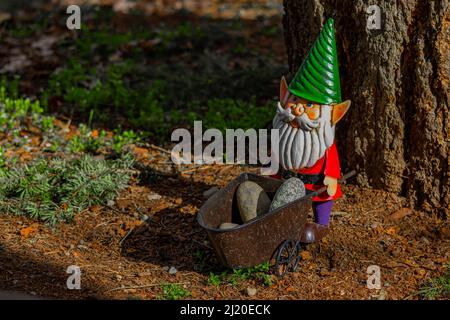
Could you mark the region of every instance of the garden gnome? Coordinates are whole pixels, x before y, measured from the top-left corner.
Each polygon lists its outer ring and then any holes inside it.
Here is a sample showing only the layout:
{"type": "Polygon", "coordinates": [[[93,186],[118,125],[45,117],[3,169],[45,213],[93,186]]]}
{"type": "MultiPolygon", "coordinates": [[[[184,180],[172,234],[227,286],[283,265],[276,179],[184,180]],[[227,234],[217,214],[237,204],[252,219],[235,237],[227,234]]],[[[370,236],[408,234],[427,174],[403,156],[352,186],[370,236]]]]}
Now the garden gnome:
{"type": "Polygon", "coordinates": [[[314,191],[327,185],[327,191],[313,198],[313,209],[315,223],[308,223],[305,227],[301,241],[307,243],[318,241],[327,233],[333,201],[341,196],[342,192],[337,180],[340,176],[340,164],[335,142],[335,126],[348,110],[350,106],[350,100],[342,102],[334,26],[334,21],[330,18],[325,24],[306,58],[292,81],[288,86],[283,76],[280,86],[280,99],[273,122],[273,127],[279,130],[280,137],[279,156],[280,170],[275,177],[286,179],[293,176],[300,178],[304,183],[307,190],[314,191]]]}

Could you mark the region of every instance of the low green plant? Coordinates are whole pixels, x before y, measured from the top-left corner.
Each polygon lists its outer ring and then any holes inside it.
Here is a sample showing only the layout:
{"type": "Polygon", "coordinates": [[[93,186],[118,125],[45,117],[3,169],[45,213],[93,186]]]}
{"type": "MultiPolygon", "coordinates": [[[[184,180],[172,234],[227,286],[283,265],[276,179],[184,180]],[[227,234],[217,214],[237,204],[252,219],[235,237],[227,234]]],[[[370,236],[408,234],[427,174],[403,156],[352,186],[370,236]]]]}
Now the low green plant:
{"type": "Polygon", "coordinates": [[[219,274],[212,273],[211,271],[208,280],[208,284],[211,285],[217,286],[224,283],[228,283],[236,287],[240,282],[248,280],[255,280],[260,282],[266,286],[272,285],[272,277],[269,272],[270,272],[270,264],[267,262],[253,267],[233,269],[232,271],[225,271],[219,274]]]}
{"type": "MultiPolygon", "coordinates": [[[[143,138],[144,134],[139,134],[131,130],[122,130],[120,127],[115,129],[113,135],[108,135],[105,130],[94,130],[91,126],[95,114],[93,109],[89,114],[88,124],[79,124],[78,129],[78,133],[74,135],[68,140],[64,138],[54,124],[56,119],[52,116],[44,115],[44,109],[39,101],[33,101],[27,98],[13,98],[9,95],[10,89],[6,86],[0,85],[0,132],[13,137],[13,143],[17,146],[27,143],[27,139],[21,136],[20,131],[27,130],[30,125],[41,130],[43,140],[46,142],[45,150],[50,152],[63,151],[67,154],[76,153],[88,153],[97,154],[101,148],[106,149],[119,153],[125,152],[126,147],[131,144],[139,142],[143,138]]],[[[3,147],[8,147],[8,140],[4,140],[3,147]]]]}
{"type": "Polygon", "coordinates": [[[137,142],[141,141],[144,135],[143,133],[136,133],[135,131],[131,130],[126,130],[122,131],[119,127],[118,129],[115,129],[111,144],[111,145],[113,149],[116,153],[120,153],[124,151],[125,148],[131,144],[137,143],[137,142]]]}
{"type": "Polygon", "coordinates": [[[279,35],[282,31],[280,30],[280,26],[276,25],[269,25],[262,28],[262,34],[263,34],[268,37],[274,37],[279,35]]]}
{"type": "Polygon", "coordinates": [[[50,131],[54,129],[54,124],[55,118],[52,116],[41,116],[37,122],[38,126],[45,132],[46,132],[50,131]]]}
{"type": "Polygon", "coordinates": [[[88,126],[84,124],[80,124],[78,128],[79,134],[72,137],[68,142],[66,146],[66,151],[70,153],[83,153],[85,152],[90,153],[94,153],[101,147],[107,144],[106,140],[105,142],[106,137],[106,133],[104,130],[100,130],[97,136],[94,137],[92,133],[93,132],[88,126]]]}
{"type": "Polygon", "coordinates": [[[47,13],[39,13],[35,17],[32,22],[25,23],[17,21],[12,23],[8,28],[8,33],[15,38],[23,39],[28,38],[34,35],[38,34],[42,34],[48,28],[50,21],[48,17],[47,18],[47,13]]]}
{"type": "Polygon", "coordinates": [[[262,281],[266,285],[271,285],[271,277],[268,273],[270,270],[270,264],[267,262],[253,267],[245,268],[233,269],[233,272],[231,276],[231,284],[237,284],[239,280],[241,281],[251,279],[262,281]]]}
{"type": "Polygon", "coordinates": [[[27,25],[29,26],[18,26],[9,30],[9,32],[13,37],[21,39],[27,38],[34,34],[35,31],[33,30],[32,25],[27,25]]]}
{"type": "Polygon", "coordinates": [[[7,163],[7,158],[6,160],[4,148],[0,146],[0,168],[4,168],[5,167],[7,163]]]}
{"type": "Polygon", "coordinates": [[[200,272],[204,270],[207,266],[207,261],[205,252],[202,250],[198,249],[194,252],[193,256],[195,261],[196,267],[200,272]]]}
{"type": "Polygon", "coordinates": [[[170,300],[176,300],[186,298],[190,296],[191,292],[181,286],[181,285],[173,283],[165,283],[160,285],[162,290],[162,295],[159,299],[170,300]]]}
{"type": "Polygon", "coordinates": [[[225,271],[220,274],[215,274],[214,272],[210,272],[210,275],[208,279],[208,284],[211,285],[216,286],[220,286],[225,279],[226,279],[227,273],[226,271],[225,271]]]}
{"type": "Polygon", "coordinates": [[[95,204],[106,204],[109,200],[113,200],[120,190],[124,189],[127,185],[131,176],[130,169],[133,163],[133,158],[129,155],[124,155],[120,158],[113,160],[103,160],[90,155],[66,159],[52,158],[54,159],[41,158],[24,165],[0,170],[0,212],[8,214],[25,215],[52,224],[62,221],[70,221],[75,214],[95,204]]]}
{"type": "Polygon", "coordinates": [[[19,76],[9,77],[10,78],[3,76],[0,79],[0,88],[4,88],[2,93],[0,95],[0,99],[2,98],[9,97],[15,99],[19,98],[19,82],[20,78],[19,76]]]}
{"type": "Polygon", "coordinates": [[[444,299],[448,299],[450,296],[450,264],[446,264],[446,270],[445,274],[439,277],[433,278],[429,280],[428,284],[419,290],[419,295],[427,300],[444,299]]]}
{"type": "Polygon", "coordinates": [[[241,100],[225,99],[212,99],[207,102],[207,111],[203,121],[206,127],[215,128],[224,131],[228,128],[240,128],[244,129],[255,128],[259,128],[263,126],[273,118],[274,106],[272,102],[258,107],[254,96],[250,101],[246,102],[241,100]]]}
{"type": "Polygon", "coordinates": [[[43,115],[43,109],[39,101],[33,101],[28,98],[15,98],[16,93],[8,86],[0,85],[0,132],[9,138],[3,140],[2,144],[5,148],[11,145],[19,146],[26,143],[28,138],[20,133],[31,125],[37,127],[45,134],[53,129],[53,117],[43,115]],[[11,89],[13,92],[11,97],[10,95],[11,89]]]}
{"type": "Polygon", "coordinates": [[[238,20],[229,22],[217,23],[199,23],[183,22],[172,28],[162,25],[146,32],[135,30],[125,33],[118,33],[105,25],[83,31],[77,39],[68,39],[69,45],[77,48],[68,63],[60,68],[51,75],[47,86],[41,96],[42,106],[45,110],[51,98],[57,96],[64,100],[65,105],[76,110],[78,115],[83,116],[94,110],[97,121],[109,125],[118,117],[127,119],[127,124],[145,131],[155,140],[166,141],[172,129],[178,127],[192,128],[194,120],[202,119],[206,128],[218,128],[222,130],[226,128],[260,128],[270,121],[274,112],[274,106],[271,102],[271,86],[276,90],[273,79],[278,78],[285,70],[275,59],[262,56],[253,50],[249,50],[244,38],[230,31],[231,25],[241,29],[242,23],[238,20]],[[151,50],[143,56],[141,42],[149,40],[156,42],[151,50]],[[236,44],[220,55],[215,53],[217,48],[223,48],[223,44],[230,42],[236,44]],[[245,57],[245,66],[234,63],[237,55],[245,57]],[[111,56],[123,51],[122,45],[127,47],[126,54],[112,60],[111,56]],[[101,56],[100,62],[91,60],[91,56],[101,56]],[[142,63],[149,58],[156,63],[142,63]],[[180,59],[179,55],[184,52],[189,52],[180,59]]]}
{"type": "Polygon", "coordinates": [[[27,98],[11,98],[7,96],[5,87],[0,87],[0,97],[1,111],[7,114],[11,120],[10,122],[3,122],[2,125],[8,124],[8,125],[12,124],[15,119],[21,119],[29,114],[33,115],[37,115],[42,114],[43,110],[40,105],[39,101],[32,101],[27,98]]]}
{"type": "Polygon", "coordinates": [[[271,275],[267,274],[261,274],[259,278],[264,284],[264,285],[269,287],[270,286],[273,284],[273,277],[271,275]]]}

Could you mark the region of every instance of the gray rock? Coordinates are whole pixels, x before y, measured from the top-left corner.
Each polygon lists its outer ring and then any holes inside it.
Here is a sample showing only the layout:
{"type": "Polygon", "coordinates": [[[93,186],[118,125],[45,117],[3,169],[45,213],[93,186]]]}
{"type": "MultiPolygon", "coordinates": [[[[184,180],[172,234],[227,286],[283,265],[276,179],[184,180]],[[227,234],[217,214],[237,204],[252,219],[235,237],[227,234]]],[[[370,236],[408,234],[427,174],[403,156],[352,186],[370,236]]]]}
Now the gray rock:
{"type": "Polygon", "coordinates": [[[168,269],[169,274],[174,275],[177,273],[177,269],[176,268],[172,266],[173,267],[170,267],[169,271],[168,269]]]}
{"type": "Polygon", "coordinates": [[[159,200],[163,197],[162,196],[156,193],[152,193],[148,195],[147,196],[148,200],[152,201],[153,200],[159,200]]]}
{"type": "Polygon", "coordinates": [[[293,177],[283,182],[278,189],[270,206],[270,211],[272,211],[298,199],[305,196],[306,192],[305,187],[302,181],[299,178],[293,177]]]}
{"type": "Polygon", "coordinates": [[[78,250],[79,249],[88,251],[89,249],[87,246],[83,245],[77,245],[78,250]]]}
{"type": "Polygon", "coordinates": [[[226,229],[231,229],[236,227],[240,225],[233,223],[226,222],[221,224],[220,223],[219,229],[225,230],[226,229]]]}
{"type": "Polygon", "coordinates": [[[248,287],[247,289],[246,287],[246,292],[248,296],[255,296],[257,292],[257,289],[255,288],[248,287]]]}
{"type": "Polygon", "coordinates": [[[266,193],[259,185],[254,182],[250,181],[246,181],[241,183],[237,190],[237,203],[240,213],[243,222],[246,222],[256,217],[264,214],[268,212],[270,205],[270,200],[266,193]]]}
{"type": "Polygon", "coordinates": [[[377,293],[379,294],[373,295],[372,294],[371,299],[374,300],[386,300],[388,299],[388,295],[386,291],[385,292],[384,288],[380,288],[382,289],[377,293]]]}

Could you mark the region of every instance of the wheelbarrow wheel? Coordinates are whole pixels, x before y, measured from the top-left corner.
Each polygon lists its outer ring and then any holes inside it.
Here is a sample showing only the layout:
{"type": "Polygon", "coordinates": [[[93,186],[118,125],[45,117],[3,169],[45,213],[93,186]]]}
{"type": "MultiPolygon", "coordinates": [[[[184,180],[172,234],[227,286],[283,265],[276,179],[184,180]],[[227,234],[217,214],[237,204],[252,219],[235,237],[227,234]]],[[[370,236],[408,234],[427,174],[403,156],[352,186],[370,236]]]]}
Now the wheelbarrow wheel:
{"type": "Polygon", "coordinates": [[[279,277],[283,277],[288,272],[294,272],[297,268],[301,259],[301,247],[299,241],[289,240],[285,240],[280,246],[277,251],[275,258],[275,274],[279,277]]]}

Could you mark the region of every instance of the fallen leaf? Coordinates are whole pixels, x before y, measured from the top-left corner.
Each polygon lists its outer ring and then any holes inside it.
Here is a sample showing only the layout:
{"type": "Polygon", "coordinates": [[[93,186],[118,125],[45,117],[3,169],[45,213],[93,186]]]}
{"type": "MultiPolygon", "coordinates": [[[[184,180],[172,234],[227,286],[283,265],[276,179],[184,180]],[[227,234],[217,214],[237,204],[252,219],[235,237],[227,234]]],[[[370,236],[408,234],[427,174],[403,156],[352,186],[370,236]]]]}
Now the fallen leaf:
{"type": "Polygon", "coordinates": [[[31,144],[35,146],[41,145],[40,144],[40,137],[36,136],[35,136],[31,138],[31,144]]]}
{"type": "Polygon", "coordinates": [[[134,147],[133,151],[135,155],[138,159],[146,159],[148,156],[148,150],[144,148],[136,147],[134,147]]]}
{"type": "Polygon", "coordinates": [[[55,118],[53,121],[53,125],[55,126],[63,129],[67,127],[66,123],[60,120],[55,118]]]}
{"type": "Polygon", "coordinates": [[[302,251],[301,254],[301,258],[304,260],[310,260],[312,258],[310,252],[308,251],[302,251]]]}
{"type": "Polygon", "coordinates": [[[34,134],[39,135],[41,134],[41,129],[39,129],[39,128],[32,125],[28,125],[27,130],[28,131],[34,134]]]}
{"type": "Polygon", "coordinates": [[[326,270],[322,269],[323,270],[320,270],[319,274],[322,276],[328,276],[332,275],[332,272],[330,272],[326,270]]]}
{"type": "Polygon", "coordinates": [[[120,229],[119,227],[118,232],[121,237],[124,237],[126,235],[127,231],[121,228],[120,229]]]}
{"type": "Polygon", "coordinates": [[[393,220],[399,220],[408,215],[412,213],[412,210],[409,208],[401,208],[390,215],[390,218],[393,220]]]}
{"type": "Polygon", "coordinates": [[[34,224],[28,227],[22,228],[20,231],[20,235],[24,237],[27,237],[33,234],[38,230],[38,225],[36,224],[34,224]]]}
{"type": "Polygon", "coordinates": [[[11,19],[11,14],[7,12],[0,12],[0,25],[3,22],[8,20],[11,19]]]}
{"type": "Polygon", "coordinates": [[[388,234],[393,236],[393,235],[397,234],[398,230],[399,232],[399,227],[390,227],[388,228],[384,231],[388,234]]]}
{"type": "Polygon", "coordinates": [[[148,152],[148,150],[144,148],[138,147],[134,147],[134,153],[139,154],[147,154],[148,152]]]}
{"type": "Polygon", "coordinates": [[[98,130],[93,130],[91,133],[91,135],[93,138],[97,138],[99,134],[98,130]]]}
{"type": "Polygon", "coordinates": [[[450,239],[450,228],[444,227],[443,227],[439,230],[439,234],[442,239],[450,239]]]}
{"type": "Polygon", "coordinates": [[[163,210],[169,207],[170,206],[166,203],[160,203],[151,208],[151,211],[155,213],[163,210]]]}
{"type": "Polygon", "coordinates": [[[426,276],[426,270],[422,269],[419,269],[417,272],[418,275],[422,278],[426,276]]]}
{"type": "Polygon", "coordinates": [[[98,205],[94,205],[92,206],[88,209],[92,212],[96,212],[100,211],[103,207],[104,206],[98,205]]]}
{"type": "Polygon", "coordinates": [[[70,130],[65,136],[65,140],[70,140],[75,136],[79,136],[80,134],[80,133],[77,129],[73,129],[71,128],[68,130],[70,130]]]}
{"type": "Polygon", "coordinates": [[[162,40],[158,38],[154,39],[152,39],[144,41],[141,42],[140,45],[143,49],[147,50],[151,50],[154,47],[162,42],[162,40]]]}
{"type": "Polygon", "coordinates": [[[23,152],[21,156],[20,157],[21,161],[28,161],[32,160],[33,157],[32,156],[29,152],[23,152]]]}
{"type": "Polygon", "coordinates": [[[129,222],[126,223],[126,229],[130,229],[138,226],[142,224],[143,222],[144,221],[137,219],[139,220],[136,220],[129,222]]]}
{"type": "Polygon", "coordinates": [[[404,261],[403,262],[403,263],[411,267],[418,267],[417,263],[411,260],[407,259],[404,261]]]}
{"type": "Polygon", "coordinates": [[[295,288],[292,286],[288,286],[290,287],[287,287],[285,291],[287,292],[291,292],[295,291],[295,288]]]}

